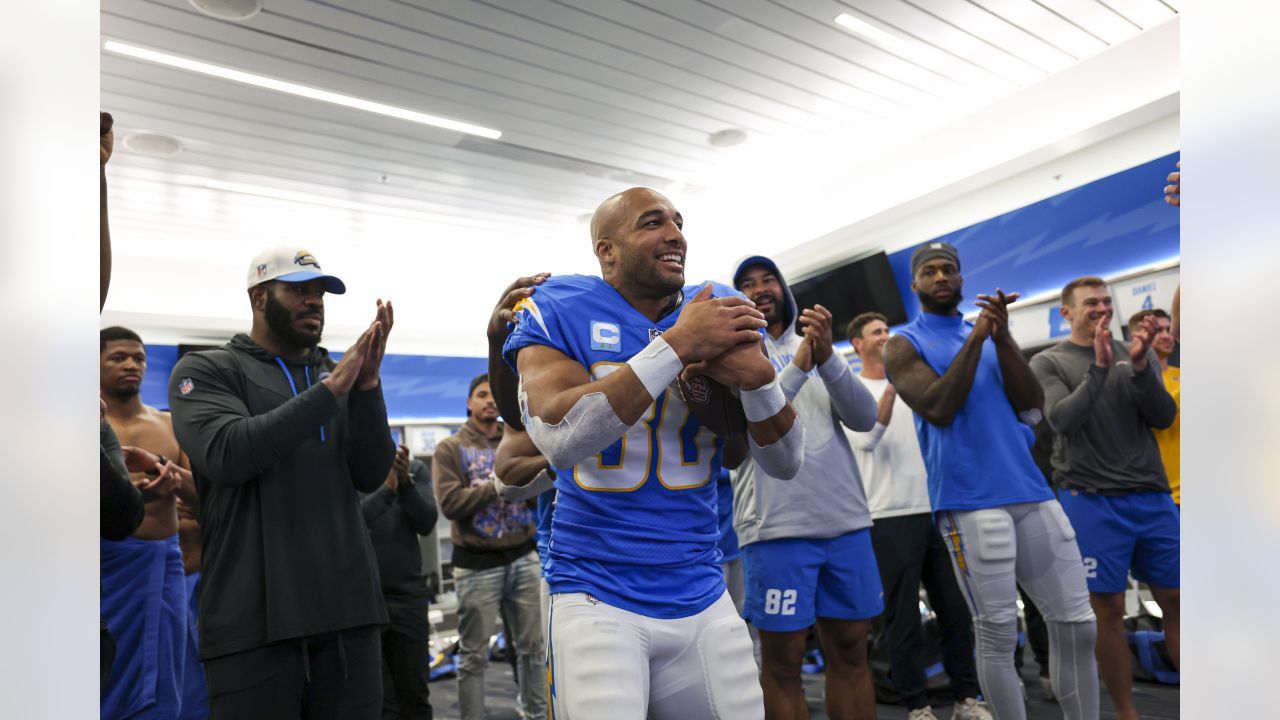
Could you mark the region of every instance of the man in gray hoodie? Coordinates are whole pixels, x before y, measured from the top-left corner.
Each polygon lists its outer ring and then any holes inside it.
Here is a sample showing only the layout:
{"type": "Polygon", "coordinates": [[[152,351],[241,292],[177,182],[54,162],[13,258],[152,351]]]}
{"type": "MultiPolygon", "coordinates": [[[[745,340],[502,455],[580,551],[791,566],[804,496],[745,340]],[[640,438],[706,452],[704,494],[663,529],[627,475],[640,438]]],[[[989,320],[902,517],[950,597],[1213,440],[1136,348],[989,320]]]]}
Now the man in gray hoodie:
{"type": "Polygon", "coordinates": [[[803,465],[794,479],[783,481],[770,476],[748,457],[734,476],[734,524],[743,553],[746,576],[745,618],[760,630],[763,687],[767,717],[787,720],[809,717],[800,672],[808,628],[816,622],[826,667],[826,706],[831,718],[875,718],[874,690],[867,662],[868,622],[883,611],[883,595],[870,537],[871,520],[859,472],[840,422],[855,431],[869,431],[876,423],[877,401],[853,376],[844,358],[832,350],[832,314],[820,305],[801,312],[774,261],[758,255],[744,259],[734,274],[734,286],[750,298],[769,323],[762,345],[778,373],[778,382],[806,427],[803,465]]]}

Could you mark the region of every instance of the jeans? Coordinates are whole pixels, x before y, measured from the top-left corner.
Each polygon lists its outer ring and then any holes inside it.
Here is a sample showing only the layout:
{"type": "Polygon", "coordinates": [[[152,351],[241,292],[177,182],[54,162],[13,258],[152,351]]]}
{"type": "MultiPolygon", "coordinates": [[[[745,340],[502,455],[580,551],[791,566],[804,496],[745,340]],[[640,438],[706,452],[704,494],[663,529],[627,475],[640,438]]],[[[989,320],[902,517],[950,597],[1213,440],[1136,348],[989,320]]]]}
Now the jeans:
{"type": "Polygon", "coordinates": [[[540,625],[540,570],[537,552],[531,552],[507,565],[485,570],[454,569],[459,604],[459,638],[458,687],[461,720],[484,720],[484,672],[488,659],[489,643],[501,607],[514,626],[508,629],[518,659],[519,710],[527,720],[546,720],[547,712],[543,631],[540,625]]]}

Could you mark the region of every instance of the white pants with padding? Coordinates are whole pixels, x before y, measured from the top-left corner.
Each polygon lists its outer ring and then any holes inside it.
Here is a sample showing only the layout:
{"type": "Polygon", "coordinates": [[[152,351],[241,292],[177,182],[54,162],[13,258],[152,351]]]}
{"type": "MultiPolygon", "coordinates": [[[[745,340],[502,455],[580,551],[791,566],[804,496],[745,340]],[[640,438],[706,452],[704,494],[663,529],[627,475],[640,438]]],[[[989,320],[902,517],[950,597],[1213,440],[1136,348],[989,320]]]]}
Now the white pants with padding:
{"type": "Polygon", "coordinates": [[[700,614],[678,619],[657,619],[622,610],[583,593],[553,594],[549,634],[549,669],[553,718],[566,720],[764,720],[763,699],[748,630],[727,593],[700,614]]]}

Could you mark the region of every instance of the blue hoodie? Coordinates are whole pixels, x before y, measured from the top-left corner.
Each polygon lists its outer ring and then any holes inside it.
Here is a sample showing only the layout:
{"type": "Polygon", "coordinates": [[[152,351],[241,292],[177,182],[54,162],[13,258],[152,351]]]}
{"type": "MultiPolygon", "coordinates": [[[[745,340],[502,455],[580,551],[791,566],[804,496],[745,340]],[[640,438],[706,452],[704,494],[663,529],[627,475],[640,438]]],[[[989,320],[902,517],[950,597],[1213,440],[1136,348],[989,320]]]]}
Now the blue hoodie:
{"type": "Polygon", "coordinates": [[[766,352],[779,374],[779,381],[805,428],[805,458],[797,477],[782,481],[765,474],[749,456],[734,474],[734,526],[742,547],[759,541],[787,538],[832,538],[870,526],[872,522],[859,472],[841,423],[856,431],[869,431],[875,424],[877,401],[855,377],[838,351],[821,367],[804,374],[791,362],[804,339],[794,330],[799,312],[791,290],[773,261],[760,255],[743,259],[734,274],[734,285],[749,266],[763,265],[776,275],[782,287],[785,330],[777,339],[766,333],[763,340],[766,352]]]}

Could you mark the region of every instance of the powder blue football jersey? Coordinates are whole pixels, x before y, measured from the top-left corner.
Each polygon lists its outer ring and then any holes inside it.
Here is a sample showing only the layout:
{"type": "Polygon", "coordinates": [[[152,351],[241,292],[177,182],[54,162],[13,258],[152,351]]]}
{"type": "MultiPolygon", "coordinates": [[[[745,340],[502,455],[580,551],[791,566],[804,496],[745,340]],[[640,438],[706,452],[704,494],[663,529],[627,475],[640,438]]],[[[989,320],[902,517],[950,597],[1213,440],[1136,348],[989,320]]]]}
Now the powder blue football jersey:
{"type": "MultiPolygon", "coordinates": [[[[551,526],[546,575],[552,593],[584,592],[629,611],[658,619],[693,616],[713,603],[726,591],[719,562],[716,484],[712,466],[718,439],[684,403],[679,393],[670,388],[660,394],[638,422],[618,440],[569,468],[556,468],[558,494],[551,526]]],[[[685,303],[702,289],[701,284],[684,287],[682,306],[657,322],[647,319],[599,276],[552,276],[516,306],[517,324],[503,349],[506,360],[515,369],[518,350],[533,344],[546,345],[583,364],[594,381],[622,368],[626,361],[675,324],[685,303]]],[[[728,286],[714,284],[713,297],[741,295],[728,286]]]]}

